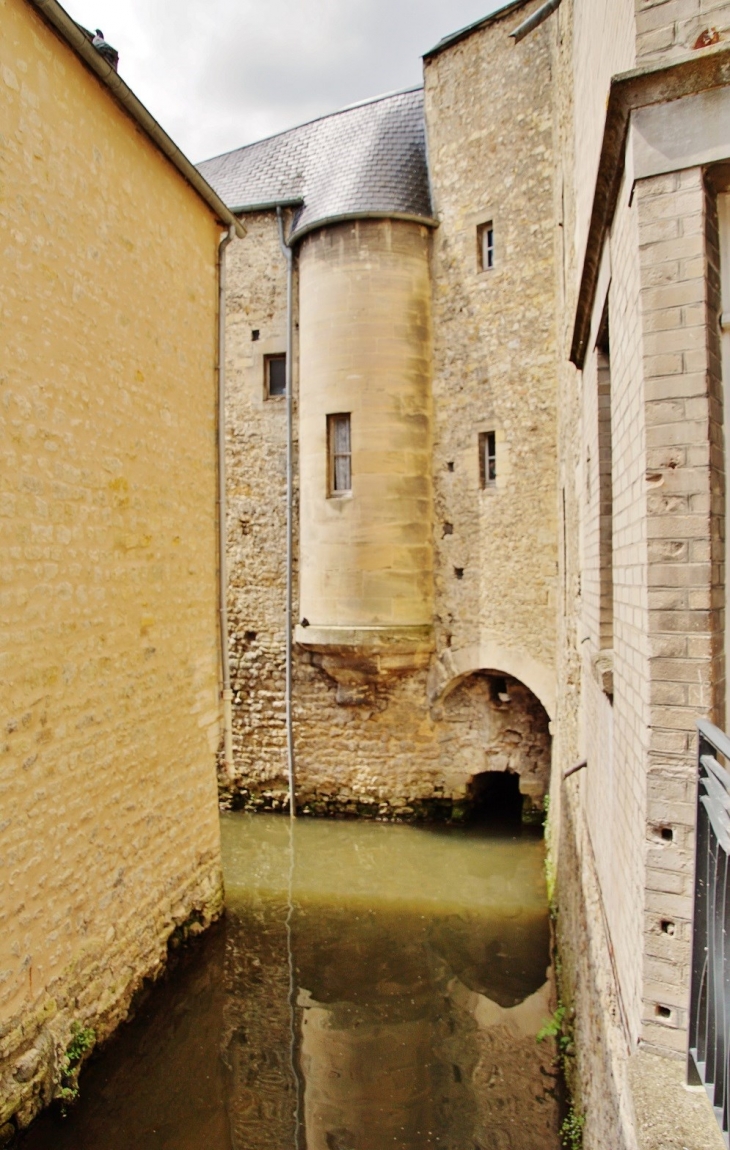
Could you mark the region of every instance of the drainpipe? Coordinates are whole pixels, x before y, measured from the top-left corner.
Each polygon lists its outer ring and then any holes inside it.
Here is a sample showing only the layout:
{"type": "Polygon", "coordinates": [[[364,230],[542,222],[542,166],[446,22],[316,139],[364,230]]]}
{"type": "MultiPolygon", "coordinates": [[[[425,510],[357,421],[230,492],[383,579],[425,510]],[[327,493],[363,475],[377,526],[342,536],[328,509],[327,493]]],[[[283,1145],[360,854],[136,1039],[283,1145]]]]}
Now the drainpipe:
{"type": "Polygon", "coordinates": [[[510,33],[510,37],[517,43],[544,22],[560,5],[563,0],[547,0],[533,14],[528,17],[516,28],[510,33]]]}
{"type": "Polygon", "coordinates": [[[296,818],[295,777],[292,707],[292,666],[293,656],[292,647],[293,625],[292,615],[293,553],[293,394],[292,381],[293,341],[293,251],[285,237],[282,207],[278,204],[277,212],[280,246],[287,264],[286,373],[285,377],[287,422],[286,466],[287,472],[286,509],[286,605],[285,628],[286,647],[285,664],[285,711],[290,818],[296,818]]]}
{"type": "Polygon", "coordinates": [[[225,328],[226,248],[236,234],[237,228],[233,224],[222,238],[219,245],[218,261],[219,305],[218,321],[218,496],[219,588],[219,607],[224,733],[224,766],[229,781],[233,776],[232,717],[232,697],[230,667],[227,603],[227,511],[226,466],[225,367],[225,328]]]}

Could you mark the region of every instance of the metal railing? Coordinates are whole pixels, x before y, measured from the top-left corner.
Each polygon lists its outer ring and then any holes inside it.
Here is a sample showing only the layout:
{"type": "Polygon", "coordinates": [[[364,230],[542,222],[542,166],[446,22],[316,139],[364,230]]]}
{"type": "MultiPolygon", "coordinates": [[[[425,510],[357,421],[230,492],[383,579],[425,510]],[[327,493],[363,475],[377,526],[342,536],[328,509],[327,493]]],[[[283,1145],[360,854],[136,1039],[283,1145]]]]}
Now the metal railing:
{"type": "Polygon", "coordinates": [[[730,774],[718,757],[730,764],[730,738],[707,720],[698,721],[698,779],[695,886],[688,1072],[690,1084],[703,1085],[713,1106],[726,1146],[730,1147],[730,938],[730,774]]]}

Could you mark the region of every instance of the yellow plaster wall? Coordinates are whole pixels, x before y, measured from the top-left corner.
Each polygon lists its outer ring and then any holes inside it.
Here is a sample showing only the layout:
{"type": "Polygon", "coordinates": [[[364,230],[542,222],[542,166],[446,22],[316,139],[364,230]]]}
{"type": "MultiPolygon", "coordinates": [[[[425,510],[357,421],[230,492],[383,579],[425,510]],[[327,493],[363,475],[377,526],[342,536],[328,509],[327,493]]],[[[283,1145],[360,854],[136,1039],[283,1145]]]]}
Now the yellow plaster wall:
{"type": "Polygon", "coordinates": [[[0,776],[0,1126],[13,1115],[21,1126],[51,1097],[74,1019],[104,1034],[123,1016],[134,988],[164,960],[167,937],[194,912],[203,923],[220,909],[220,869],[214,757],[218,739],[215,490],[215,372],[218,226],[206,206],[112,99],[110,94],[24,0],[0,0],[0,776]]]}

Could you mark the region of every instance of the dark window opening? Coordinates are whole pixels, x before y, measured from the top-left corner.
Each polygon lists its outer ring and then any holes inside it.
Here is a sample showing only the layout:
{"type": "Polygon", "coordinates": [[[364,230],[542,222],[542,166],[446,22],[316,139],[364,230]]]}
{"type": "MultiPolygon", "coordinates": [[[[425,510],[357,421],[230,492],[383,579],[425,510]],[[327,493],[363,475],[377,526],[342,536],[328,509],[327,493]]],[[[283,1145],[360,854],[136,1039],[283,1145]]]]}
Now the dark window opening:
{"type": "Polygon", "coordinates": [[[260,337],[260,329],[251,329],[251,337],[252,341],[258,341],[260,337]]]}
{"type": "Polygon", "coordinates": [[[470,821],[486,825],[492,828],[513,831],[521,827],[522,820],[523,798],[519,789],[519,775],[510,771],[481,772],[473,778],[468,786],[469,816],[470,821]]]}
{"type": "Polygon", "coordinates": [[[491,694],[493,701],[500,703],[509,702],[510,700],[506,679],[500,676],[491,678],[491,694]]]}
{"type": "Polygon", "coordinates": [[[477,231],[478,259],[479,271],[491,270],[495,264],[494,232],[493,221],[488,221],[478,226],[477,231]]]}
{"type": "Polygon", "coordinates": [[[479,434],[479,452],[480,482],[482,489],[496,485],[496,434],[493,430],[479,434]]]}
{"type": "Polygon", "coordinates": [[[349,413],[327,415],[328,463],[328,494],[332,496],[351,492],[352,486],[351,453],[351,418],[349,413]]]}
{"type": "Polygon", "coordinates": [[[274,398],[286,396],[286,355],[273,355],[265,357],[265,370],[266,394],[268,398],[274,398]]]}
{"type": "Polygon", "coordinates": [[[457,579],[462,579],[464,574],[464,568],[459,567],[455,567],[454,572],[457,579]]]}
{"type": "Polygon", "coordinates": [[[450,473],[454,471],[454,463],[453,461],[449,461],[448,463],[447,461],[447,469],[450,473]]]}
{"type": "MultiPolygon", "coordinates": [[[[597,354],[598,470],[599,566],[600,603],[599,626],[599,642],[601,650],[610,650],[613,646],[613,518],[612,473],[611,382],[608,304],[602,318],[596,348],[597,354]]],[[[587,495],[589,500],[594,496],[589,485],[587,495]]],[[[591,467],[590,458],[586,466],[591,467]]]]}

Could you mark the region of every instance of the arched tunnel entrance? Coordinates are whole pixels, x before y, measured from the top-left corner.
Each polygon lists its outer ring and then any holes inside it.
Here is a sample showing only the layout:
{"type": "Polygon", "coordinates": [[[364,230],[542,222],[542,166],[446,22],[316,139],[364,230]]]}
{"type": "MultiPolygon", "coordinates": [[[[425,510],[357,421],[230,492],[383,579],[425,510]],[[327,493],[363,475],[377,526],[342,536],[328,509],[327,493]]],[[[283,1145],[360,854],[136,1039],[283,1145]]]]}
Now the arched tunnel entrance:
{"type": "Polygon", "coordinates": [[[518,775],[511,770],[504,771],[487,771],[477,775],[470,781],[467,790],[467,815],[470,822],[478,823],[498,829],[513,829],[522,825],[524,797],[520,792],[518,775]]]}
{"type": "Polygon", "coordinates": [[[539,699],[519,680],[492,670],[479,670],[463,677],[443,699],[443,719],[448,727],[448,736],[444,741],[444,750],[449,756],[448,771],[463,789],[464,799],[459,813],[465,821],[477,821],[507,827],[529,824],[540,825],[544,819],[544,802],[550,780],[551,740],[548,715],[539,699]]]}

